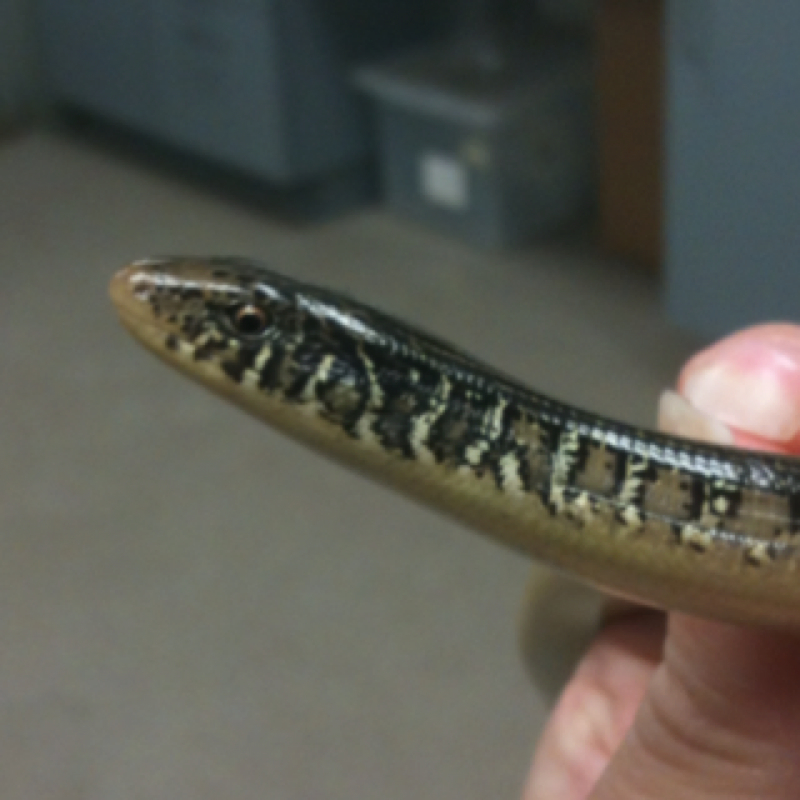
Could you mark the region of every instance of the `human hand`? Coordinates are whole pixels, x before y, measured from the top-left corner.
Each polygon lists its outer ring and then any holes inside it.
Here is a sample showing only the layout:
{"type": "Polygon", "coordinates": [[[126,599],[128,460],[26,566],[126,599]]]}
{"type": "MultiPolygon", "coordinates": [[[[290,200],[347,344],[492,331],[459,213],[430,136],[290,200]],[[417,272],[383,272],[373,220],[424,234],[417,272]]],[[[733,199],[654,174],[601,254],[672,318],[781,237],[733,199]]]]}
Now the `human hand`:
{"type": "MultiPolygon", "coordinates": [[[[609,621],[599,633],[561,695],[540,742],[524,794],[524,800],[751,800],[780,800],[800,797],[800,636],[740,627],[639,608],[609,621]]],[[[787,325],[769,325],[742,331],[694,357],[682,372],[677,393],[668,392],[662,400],[658,422],[662,430],[715,442],[800,455],[800,328],[787,325]]]]}

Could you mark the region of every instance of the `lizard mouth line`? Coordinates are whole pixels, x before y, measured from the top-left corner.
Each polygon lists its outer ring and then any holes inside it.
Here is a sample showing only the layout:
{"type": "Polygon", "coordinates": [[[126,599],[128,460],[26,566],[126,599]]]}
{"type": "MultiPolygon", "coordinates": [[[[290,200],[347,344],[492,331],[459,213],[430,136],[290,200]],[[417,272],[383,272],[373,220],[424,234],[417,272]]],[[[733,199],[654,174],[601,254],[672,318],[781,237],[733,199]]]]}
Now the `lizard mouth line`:
{"type": "Polygon", "coordinates": [[[136,262],[118,271],[113,277],[109,286],[109,294],[122,325],[132,336],[151,349],[158,349],[158,340],[164,336],[167,331],[153,314],[148,302],[148,286],[152,287],[153,278],[148,276],[142,269],[148,262],[136,262]]]}

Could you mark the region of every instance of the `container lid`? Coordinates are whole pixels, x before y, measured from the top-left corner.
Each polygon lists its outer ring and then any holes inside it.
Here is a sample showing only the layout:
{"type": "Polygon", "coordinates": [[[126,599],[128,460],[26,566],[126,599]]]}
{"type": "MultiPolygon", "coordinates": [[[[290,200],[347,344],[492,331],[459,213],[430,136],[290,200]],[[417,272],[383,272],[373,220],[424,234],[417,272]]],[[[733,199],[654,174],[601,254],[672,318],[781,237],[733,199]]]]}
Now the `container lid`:
{"type": "Polygon", "coordinates": [[[481,127],[490,127],[507,119],[508,114],[536,95],[538,89],[554,77],[568,73],[574,76],[576,68],[588,77],[588,51],[572,43],[533,43],[524,53],[517,50],[512,52],[489,46],[474,46],[462,41],[454,45],[421,51],[356,70],[353,77],[357,87],[377,97],[380,101],[431,116],[481,127]]]}

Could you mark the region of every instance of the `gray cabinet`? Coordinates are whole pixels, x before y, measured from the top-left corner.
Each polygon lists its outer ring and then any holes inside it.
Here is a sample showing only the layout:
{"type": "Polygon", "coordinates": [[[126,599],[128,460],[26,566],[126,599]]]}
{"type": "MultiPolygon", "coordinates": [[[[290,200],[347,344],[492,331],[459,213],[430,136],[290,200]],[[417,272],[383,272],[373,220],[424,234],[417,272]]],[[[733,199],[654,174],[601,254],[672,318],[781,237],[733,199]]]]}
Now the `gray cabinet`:
{"type": "Polygon", "coordinates": [[[304,182],[343,169],[367,157],[372,147],[364,101],[351,88],[350,73],[362,57],[371,59],[423,39],[441,29],[447,19],[445,10],[422,0],[339,0],[188,0],[39,0],[41,25],[50,89],[57,100],[127,125],[197,153],[283,185],[304,182]]]}
{"type": "MultiPolygon", "coordinates": [[[[154,5],[152,17],[152,39],[158,65],[159,127],[171,140],[199,153],[214,156],[226,162],[278,180],[288,179],[305,171],[302,157],[293,158],[290,107],[282,105],[281,64],[285,56],[277,27],[273,8],[252,0],[208,4],[201,13],[197,13],[198,3],[184,0],[154,5]]],[[[327,150],[328,158],[335,159],[332,147],[327,150]]]]}
{"type": "Polygon", "coordinates": [[[800,5],[794,0],[772,0],[768,3],[755,3],[750,0],[669,0],[667,32],[668,95],[667,102],[666,292],[669,315],[681,325],[714,336],[751,323],[776,319],[800,320],[800,51],[800,5]]]}
{"type": "Polygon", "coordinates": [[[110,3],[106,0],[81,0],[65,3],[60,0],[41,0],[39,12],[49,88],[56,97],[92,110],[100,111],[119,121],[147,127],[157,107],[158,84],[153,59],[150,0],[132,0],[126,3],[110,3]]]}

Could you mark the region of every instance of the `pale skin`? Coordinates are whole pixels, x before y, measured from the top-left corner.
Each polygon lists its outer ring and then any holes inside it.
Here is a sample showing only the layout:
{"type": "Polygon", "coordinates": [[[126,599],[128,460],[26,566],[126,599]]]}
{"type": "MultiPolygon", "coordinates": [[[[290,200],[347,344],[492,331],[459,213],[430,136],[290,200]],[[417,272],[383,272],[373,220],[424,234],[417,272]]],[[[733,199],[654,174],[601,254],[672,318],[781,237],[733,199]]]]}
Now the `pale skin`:
{"type": "MultiPolygon", "coordinates": [[[[756,630],[641,609],[633,609],[605,626],[586,653],[558,701],[539,744],[523,796],[525,800],[775,800],[800,798],[800,635],[756,630]]],[[[691,359],[680,376],[678,390],[662,399],[658,424],[663,430],[716,442],[800,455],[800,327],[772,324],[746,330],[724,340],[691,359]]]]}

